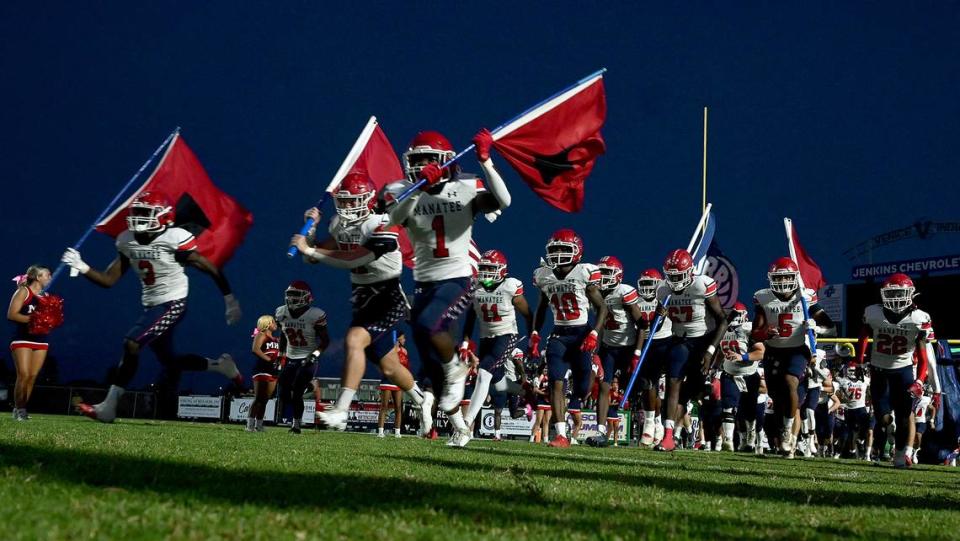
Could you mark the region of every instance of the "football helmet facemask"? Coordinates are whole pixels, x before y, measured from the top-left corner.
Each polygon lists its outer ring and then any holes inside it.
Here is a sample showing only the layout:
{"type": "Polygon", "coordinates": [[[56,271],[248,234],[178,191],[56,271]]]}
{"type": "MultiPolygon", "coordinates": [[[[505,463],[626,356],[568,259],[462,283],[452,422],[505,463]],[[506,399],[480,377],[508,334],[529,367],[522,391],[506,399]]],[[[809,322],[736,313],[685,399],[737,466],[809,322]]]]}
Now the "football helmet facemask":
{"type": "Polygon", "coordinates": [[[152,233],[161,232],[175,223],[175,209],[171,201],[166,195],[159,192],[151,192],[147,191],[137,195],[129,205],[126,220],[128,229],[135,233],[152,233]]]}
{"type": "Polygon", "coordinates": [[[292,311],[298,310],[310,306],[313,300],[312,290],[306,282],[299,280],[292,281],[284,293],[285,303],[288,309],[292,311]]]}
{"type": "Polygon", "coordinates": [[[601,275],[600,284],[600,288],[604,290],[612,289],[618,286],[622,281],[624,271],[623,266],[619,259],[614,256],[604,256],[599,260],[598,267],[601,275]]]}
{"type": "Polygon", "coordinates": [[[770,288],[774,293],[783,294],[791,294],[799,288],[799,269],[796,263],[790,257],[781,257],[771,264],[768,271],[768,277],[770,288]]]}
{"type": "Polygon", "coordinates": [[[915,287],[911,278],[904,274],[898,273],[889,277],[883,284],[880,291],[882,303],[885,308],[895,313],[901,313],[914,304],[913,299],[915,295],[915,287]]]}
{"type": "Polygon", "coordinates": [[[674,292],[679,292],[686,288],[693,282],[693,274],[694,270],[692,257],[686,249],[677,249],[669,253],[663,264],[663,270],[666,282],[674,292]]]}
{"type": "Polygon", "coordinates": [[[545,249],[546,254],[545,261],[549,268],[555,268],[561,266],[577,264],[582,259],[583,249],[583,243],[581,239],[573,229],[560,229],[553,234],[546,244],[545,249]]]}
{"type": "Polygon", "coordinates": [[[338,215],[345,223],[352,223],[363,219],[370,215],[375,205],[376,187],[372,180],[364,173],[354,172],[347,175],[333,194],[338,215]]]}
{"type": "MultiPolygon", "coordinates": [[[[402,160],[405,173],[410,181],[416,183],[419,179],[420,171],[431,162],[441,165],[451,160],[456,154],[449,140],[441,133],[434,131],[422,131],[417,134],[410,143],[408,149],[402,154],[402,160]]],[[[443,180],[449,180],[453,172],[453,167],[446,167],[444,171],[443,180]]]]}

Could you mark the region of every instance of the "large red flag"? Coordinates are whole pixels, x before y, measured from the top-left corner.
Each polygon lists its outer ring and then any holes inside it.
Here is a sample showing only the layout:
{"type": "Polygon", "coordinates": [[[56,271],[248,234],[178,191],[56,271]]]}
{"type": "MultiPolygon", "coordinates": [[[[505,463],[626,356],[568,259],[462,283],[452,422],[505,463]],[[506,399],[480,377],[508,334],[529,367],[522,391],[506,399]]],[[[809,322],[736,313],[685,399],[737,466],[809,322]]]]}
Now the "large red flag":
{"type": "Polygon", "coordinates": [[[114,237],[127,229],[126,218],[129,205],[138,194],[144,191],[161,192],[175,202],[176,211],[175,224],[193,233],[197,240],[198,252],[219,267],[223,266],[242,242],[246,233],[253,223],[253,215],[229,195],[219,189],[211,180],[196,156],[178,133],[167,148],[159,163],[143,185],[127,200],[96,226],[96,230],[114,237]]]}
{"type": "MultiPolygon", "coordinates": [[[[386,185],[405,178],[402,167],[394,149],[373,115],[368,122],[328,186],[326,191],[332,193],[340,184],[346,175],[353,172],[365,173],[376,185],[378,192],[386,185]]],[[[398,241],[404,265],[413,269],[414,263],[414,257],[412,245],[404,228],[399,228],[398,241]]]]}
{"type": "Polygon", "coordinates": [[[494,133],[494,146],[536,193],[549,204],[567,212],[577,212],[583,207],[584,182],[592,170],[598,156],[605,152],[605,144],[600,132],[605,120],[606,106],[602,74],[598,74],[538,106],[494,133]]]}
{"type": "Polygon", "coordinates": [[[803,287],[818,291],[827,284],[818,265],[804,249],[800,243],[794,226],[789,218],[785,218],[784,220],[790,254],[791,257],[798,266],[800,273],[803,287]]]}

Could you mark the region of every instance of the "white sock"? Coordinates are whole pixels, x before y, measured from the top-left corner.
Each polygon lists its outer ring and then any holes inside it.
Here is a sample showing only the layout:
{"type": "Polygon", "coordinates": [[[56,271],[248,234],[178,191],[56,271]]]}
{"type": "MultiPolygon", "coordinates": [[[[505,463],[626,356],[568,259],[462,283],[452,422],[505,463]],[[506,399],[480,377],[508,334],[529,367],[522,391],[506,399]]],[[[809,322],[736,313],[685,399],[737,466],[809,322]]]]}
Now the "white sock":
{"type": "Polygon", "coordinates": [[[566,437],[567,435],[567,425],[564,421],[560,423],[555,423],[555,427],[556,431],[559,436],[566,437]]]}
{"type": "Polygon", "coordinates": [[[654,411],[652,410],[644,410],[644,424],[648,423],[655,424],[656,422],[656,416],[654,411]]]}
{"type": "Polygon", "coordinates": [[[473,422],[482,407],[488,393],[490,384],[492,380],[492,374],[484,369],[479,369],[473,393],[470,399],[470,405],[465,418],[465,422],[469,424],[473,422]]]}
{"type": "Polygon", "coordinates": [[[448,415],[448,419],[455,429],[460,432],[468,432],[468,428],[464,420],[463,416],[462,411],[458,410],[456,413],[448,415]]]}
{"type": "Polygon", "coordinates": [[[394,428],[394,433],[398,435],[400,434],[400,428],[394,428]]]}
{"type": "Polygon", "coordinates": [[[905,455],[911,458],[913,458],[914,450],[912,446],[906,446],[904,450],[905,451],[905,455]]]}
{"type": "Polygon", "coordinates": [[[607,433],[607,426],[603,425],[598,425],[597,429],[600,434],[602,435],[606,435],[607,433]]]}
{"type": "Polygon", "coordinates": [[[335,409],[344,411],[348,411],[355,395],[357,390],[344,387],[342,387],[339,395],[335,405],[335,409]]]}
{"type": "Polygon", "coordinates": [[[792,429],[794,424],[794,417],[790,416],[792,417],[785,417],[783,418],[784,430],[792,433],[792,429]]]}
{"type": "Polygon", "coordinates": [[[665,430],[673,430],[675,427],[675,423],[673,420],[669,419],[663,422],[663,423],[665,430]]]}
{"type": "Polygon", "coordinates": [[[725,441],[733,442],[734,438],[734,432],[735,424],[732,422],[722,422],[723,437],[725,441]]]}
{"type": "Polygon", "coordinates": [[[109,389],[106,397],[101,404],[111,409],[115,409],[120,398],[125,392],[124,388],[115,385],[111,385],[109,389]]]}
{"type": "Polygon", "coordinates": [[[501,430],[497,429],[495,431],[495,436],[496,438],[500,438],[501,436],[501,430]]]}
{"type": "Polygon", "coordinates": [[[407,397],[411,399],[414,404],[418,406],[422,404],[424,400],[424,394],[415,381],[412,387],[404,393],[407,397]]]}
{"type": "Polygon", "coordinates": [[[382,427],[378,427],[378,435],[383,435],[384,433],[384,428],[382,427]]]}

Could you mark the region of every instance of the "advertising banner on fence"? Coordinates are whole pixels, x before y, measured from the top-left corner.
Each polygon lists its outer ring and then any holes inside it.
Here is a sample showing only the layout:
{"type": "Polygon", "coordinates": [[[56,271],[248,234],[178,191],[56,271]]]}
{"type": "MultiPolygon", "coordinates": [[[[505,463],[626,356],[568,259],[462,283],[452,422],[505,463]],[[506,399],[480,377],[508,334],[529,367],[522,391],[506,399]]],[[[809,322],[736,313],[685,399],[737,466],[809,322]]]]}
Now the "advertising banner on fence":
{"type": "Polygon", "coordinates": [[[926,272],[960,272],[960,255],[949,255],[928,258],[872,264],[853,266],[851,274],[853,279],[860,280],[871,278],[883,278],[896,273],[902,273],[910,275],[915,275],[926,272]]]}
{"type": "MultiPolygon", "coordinates": [[[[505,436],[518,436],[529,437],[534,423],[525,416],[513,420],[505,409],[501,414],[501,434],[505,436]]],[[[585,410],[581,414],[583,425],[579,433],[579,439],[583,442],[586,438],[598,435],[597,426],[597,417],[595,411],[585,410]]],[[[480,429],[480,434],[484,436],[492,436],[494,432],[494,409],[483,408],[480,415],[481,422],[480,429]]],[[[630,413],[621,411],[619,415],[620,423],[619,422],[618,442],[627,443],[630,437],[630,413]]],[[[567,416],[568,432],[572,434],[573,426],[573,419],[568,412],[567,416]]]]}
{"type": "Polygon", "coordinates": [[[209,419],[220,419],[221,413],[222,397],[208,396],[180,396],[178,404],[178,418],[209,419]]]}

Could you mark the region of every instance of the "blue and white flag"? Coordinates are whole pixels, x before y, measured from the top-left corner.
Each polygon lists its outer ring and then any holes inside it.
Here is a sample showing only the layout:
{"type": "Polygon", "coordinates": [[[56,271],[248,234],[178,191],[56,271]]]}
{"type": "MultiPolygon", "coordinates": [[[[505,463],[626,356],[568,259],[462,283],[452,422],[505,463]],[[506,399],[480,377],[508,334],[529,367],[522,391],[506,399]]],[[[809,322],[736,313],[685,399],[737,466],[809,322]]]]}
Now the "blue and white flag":
{"type": "Polygon", "coordinates": [[[714,279],[718,287],[717,296],[722,306],[725,310],[731,309],[738,299],[739,291],[739,280],[738,273],[734,264],[720,249],[714,238],[707,250],[707,261],[705,266],[704,273],[714,279]]]}

